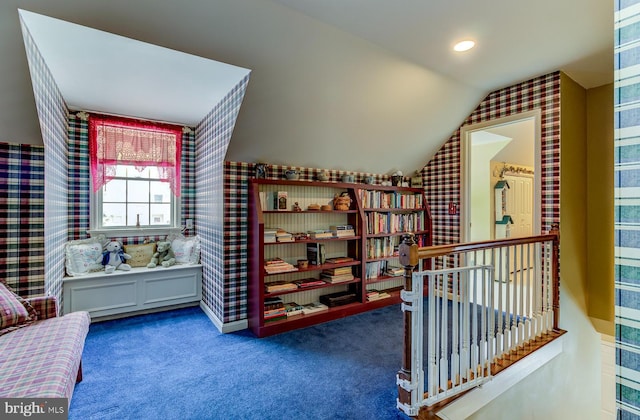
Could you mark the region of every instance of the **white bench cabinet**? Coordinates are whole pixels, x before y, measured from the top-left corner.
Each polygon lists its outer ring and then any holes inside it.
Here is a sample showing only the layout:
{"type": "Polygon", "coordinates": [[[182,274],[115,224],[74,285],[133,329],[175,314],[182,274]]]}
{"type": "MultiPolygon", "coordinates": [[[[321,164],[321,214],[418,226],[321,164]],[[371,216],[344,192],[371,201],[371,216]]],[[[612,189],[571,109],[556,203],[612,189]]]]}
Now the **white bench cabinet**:
{"type": "Polygon", "coordinates": [[[109,319],[166,309],[197,304],[202,299],[202,264],[181,264],[166,268],[161,266],[151,269],[145,267],[133,268],[129,271],[123,271],[117,270],[110,274],[98,272],[75,277],[64,277],[63,282],[63,310],[65,314],[76,311],[88,311],[93,320],[109,319]]]}

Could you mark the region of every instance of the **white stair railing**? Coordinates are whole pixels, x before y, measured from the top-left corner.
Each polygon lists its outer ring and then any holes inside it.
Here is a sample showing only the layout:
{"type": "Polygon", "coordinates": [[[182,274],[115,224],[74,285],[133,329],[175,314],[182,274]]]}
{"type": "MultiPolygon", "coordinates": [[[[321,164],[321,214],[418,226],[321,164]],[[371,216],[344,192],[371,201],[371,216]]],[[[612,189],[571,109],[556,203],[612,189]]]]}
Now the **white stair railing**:
{"type": "Polygon", "coordinates": [[[554,233],[535,237],[447,246],[418,248],[408,242],[400,250],[400,259],[406,270],[405,290],[401,292],[402,309],[405,314],[405,355],[411,355],[410,366],[403,366],[397,380],[399,391],[398,407],[408,415],[416,416],[422,406],[429,406],[480,385],[491,378],[493,366],[557,327],[554,312],[558,309],[557,278],[557,254],[558,234],[554,233]]]}

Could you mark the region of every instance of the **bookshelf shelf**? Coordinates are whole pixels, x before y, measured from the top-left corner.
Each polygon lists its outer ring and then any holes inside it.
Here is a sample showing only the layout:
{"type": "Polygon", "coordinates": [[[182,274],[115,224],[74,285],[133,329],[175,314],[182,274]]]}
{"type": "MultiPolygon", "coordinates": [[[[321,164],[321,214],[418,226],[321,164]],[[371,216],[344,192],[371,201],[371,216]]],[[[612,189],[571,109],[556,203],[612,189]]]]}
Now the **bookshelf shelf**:
{"type": "Polygon", "coordinates": [[[352,236],[336,238],[323,238],[300,240],[293,241],[275,242],[264,242],[264,246],[282,245],[303,244],[321,242],[333,242],[342,241],[357,240],[361,239],[361,236],[352,236]]]}
{"type": "Polygon", "coordinates": [[[409,232],[401,232],[385,233],[367,234],[367,238],[376,238],[389,237],[393,237],[397,236],[400,237],[404,235],[411,234],[409,233],[416,235],[428,234],[430,232],[425,230],[419,230],[421,231],[409,232]]]}
{"type": "Polygon", "coordinates": [[[290,290],[278,292],[270,292],[272,293],[265,292],[264,295],[265,298],[269,297],[273,297],[290,294],[304,292],[312,290],[322,289],[346,284],[358,283],[362,282],[360,278],[355,278],[352,280],[333,284],[331,283],[327,283],[323,285],[311,286],[294,290],[290,290]]]}
{"type": "Polygon", "coordinates": [[[412,233],[418,235],[423,245],[431,245],[431,218],[423,190],[419,188],[395,187],[352,183],[280,180],[268,179],[251,179],[249,185],[249,327],[256,336],[263,337],[313,325],[400,302],[399,290],[404,280],[403,276],[391,276],[381,273],[375,278],[365,279],[373,266],[385,268],[398,256],[368,258],[371,247],[379,243],[394,247],[407,232],[382,233],[369,233],[371,221],[386,218],[393,223],[410,223],[421,230],[412,233]],[[337,293],[349,295],[342,304],[317,312],[286,317],[277,314],[276,319],[265,319],[265,310],[270,309],[269,316],[275,316],[272,307],[293,302],[301,306],[324,300],[329,303],[328,296],[337,293]],[[264,266],[266,260],[281,259],[284,265],[297,266],[298,260],[313,260],[314,256],[320,255],[321,244],[326,258],[350,257],[351,261],[336,263],[312,264],[289,272],[266,273],[264,266]],[[280,235],[323,231],[346,225],[345,230],[353,228],[355,236],[324,238],[312,238],[292,241],[272,242],[275,230],[280,235]],[[333,275],[336,280],[341,274],[351,278],[344,281],[314,285],[295,289],[266,291],[265,285],[276,283],[291,283],[301,280],[323,280],[325,275],[333,275]],[[311,204],[331,204],[335,195],[346,195],[352,200],[349,210],[333,211],[305,210],[311,204]],[[367,287],[390,293],[390,297],[372,301],[367,300],[367,287]],[[273,198],[286,196],[286,210],[272,210],[281,203],[273,198]],[[303,211],[290,210],[294,203],[303,211]],[[269,232],[270,241],[265,241],[265,231],[269,232]],[[376,204],[363,206],[363,201],[376,204]],[[386,200],[387,204],[379,205],[380,200],[386,200]],[[308,250],[318,250],[307,256],[308,250]]]}
{"type": "Polygon", "coordinates": [[[305,214],[346,214],[357,213],[357,210],[348,210],[344,211],[334,210],[330,211],[314,210],[290,211],[291,210],[282,211],[284,210],[265,210],[262,214],[300,214],[298,215],[305,214]]]}
{"type": "Polygon", "coordinates": [[[328,263],[317,265],[310,264],[307,268],[298,268],[295,270],[279,273],[272,273],[270,274],[265,272],[264,275],[265,277],[270,276],[275,276],[283,274],[296,273],[308,272],[313,271],[321,271],[326,269],[330,269],[342,267],[346,267],[359,265],[362,262],[358,261],[350,261],[352,262],[338,263],[334,264],[328,263]]]}
{"type": "Polygon", "coordinates": [[[368,285],[370,284],[374,284],[384,282],[389,280],[393,280],[405,278],[402,276],[392,276],[384,275],[374,278],[366,279],[365,283],[368,285]]]}

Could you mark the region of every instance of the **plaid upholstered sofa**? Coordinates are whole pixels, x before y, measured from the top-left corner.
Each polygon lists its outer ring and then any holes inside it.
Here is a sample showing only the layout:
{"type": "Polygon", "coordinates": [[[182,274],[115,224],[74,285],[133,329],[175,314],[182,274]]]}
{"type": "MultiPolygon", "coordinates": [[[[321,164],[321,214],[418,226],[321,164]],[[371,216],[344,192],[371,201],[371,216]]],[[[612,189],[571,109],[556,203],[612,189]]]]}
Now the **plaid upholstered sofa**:
{"type": "Polygon", "coordinates": [[[52,296],[21,299],[0,281],[0,397],[11,398],[68,398],[69,403],[76,383],[82,380],[81,358],[90,323],[90,315],[86,312],[76,312],[57,317],[57,300],[52,296]]]}

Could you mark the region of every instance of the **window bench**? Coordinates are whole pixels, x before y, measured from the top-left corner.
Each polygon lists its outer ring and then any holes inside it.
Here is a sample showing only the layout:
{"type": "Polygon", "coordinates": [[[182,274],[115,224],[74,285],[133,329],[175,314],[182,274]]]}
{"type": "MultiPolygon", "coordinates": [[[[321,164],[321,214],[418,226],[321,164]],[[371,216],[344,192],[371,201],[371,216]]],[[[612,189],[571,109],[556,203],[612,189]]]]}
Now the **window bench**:
{"type": "Polygon", "coordinates": [[[75,277],[63,277],[63,310],[65,314],[77,311],[88,311],[93,321],[117,318],[137,314],[188,306],[192,306],[200,301],[202,296],[202,264],[177,264],[167,268],[161,266],[150,269],[145,267],[133,268],[129,271],[123,271],[117,270],[109,275],[102,272],[97,272],[75,277]]]}

